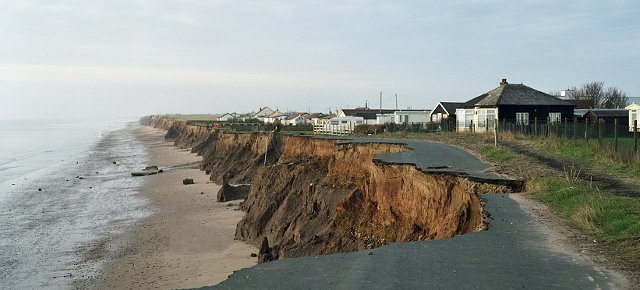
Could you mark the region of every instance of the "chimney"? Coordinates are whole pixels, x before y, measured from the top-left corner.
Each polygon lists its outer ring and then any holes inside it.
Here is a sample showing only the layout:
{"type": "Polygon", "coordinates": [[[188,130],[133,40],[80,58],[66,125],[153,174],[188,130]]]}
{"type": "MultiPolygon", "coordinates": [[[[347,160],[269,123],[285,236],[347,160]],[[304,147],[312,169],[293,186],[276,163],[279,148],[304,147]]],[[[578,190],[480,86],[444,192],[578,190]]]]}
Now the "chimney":
{"type": "Polygon", "coordinates": [[[505,78],[503,78],[500,83],[500,85],[503,85],[508,84],[507,79],[505,78]]]}

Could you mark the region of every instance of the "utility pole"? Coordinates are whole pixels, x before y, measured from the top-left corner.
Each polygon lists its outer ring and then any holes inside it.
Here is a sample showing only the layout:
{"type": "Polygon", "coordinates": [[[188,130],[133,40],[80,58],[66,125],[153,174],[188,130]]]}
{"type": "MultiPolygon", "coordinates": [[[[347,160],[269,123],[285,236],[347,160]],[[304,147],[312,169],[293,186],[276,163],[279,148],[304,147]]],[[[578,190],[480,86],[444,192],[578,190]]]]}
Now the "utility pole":
{"type": "Polygon", "coordinates": [[[398,109],[398,95],[396,92],[395,97],[395,106],[397,111],[398,109]]]}
{"type": "Polygon", "coordinates": [[[381,89],[380,94],[380,112],[382,112],[382,95],[383,93],[381,89]]]}

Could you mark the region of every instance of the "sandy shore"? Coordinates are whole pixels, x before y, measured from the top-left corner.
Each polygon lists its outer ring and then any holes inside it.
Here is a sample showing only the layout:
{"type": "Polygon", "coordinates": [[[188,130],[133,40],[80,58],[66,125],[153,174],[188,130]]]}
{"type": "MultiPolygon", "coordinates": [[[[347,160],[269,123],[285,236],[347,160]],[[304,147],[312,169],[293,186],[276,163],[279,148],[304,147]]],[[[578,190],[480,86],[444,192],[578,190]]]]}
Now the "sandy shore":
{"type": "Polygon", "coordinates": [[[190,288],[216,284],[224,280],[234,271],[257,264],[257,258],[251,258],[249,254],[258,252],[255,247],[233,239],[237,222],[241,219],[244,213],[238,209],[238,202],[218,203],[215,199],[219,186],[209,181],[208,176],[197,168],[200,158],[186,150],[180,150],[164,140],[165,131],[142,126],[134,131],[147,146],[151,154],[151,164],[164,168],[165,173],[145,177],[145,183],[139,192],[150,199],[150,209],[154,211],[153,215],[138,224],[122,238],[126,244],[125,251],[108,263],[101,278],[96,283],[96,289],[149,289],[190,288]],[[195,185],[182,185],[183,178],[194,178],[195,185]]]}

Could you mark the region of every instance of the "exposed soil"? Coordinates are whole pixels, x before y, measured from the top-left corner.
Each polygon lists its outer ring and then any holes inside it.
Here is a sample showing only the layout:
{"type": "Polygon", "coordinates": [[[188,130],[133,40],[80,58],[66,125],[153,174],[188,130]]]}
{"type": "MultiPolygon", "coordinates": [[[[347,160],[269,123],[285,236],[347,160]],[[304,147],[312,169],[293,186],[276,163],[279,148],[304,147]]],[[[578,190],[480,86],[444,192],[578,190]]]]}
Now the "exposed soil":
{"type": "Polygon", "coordinates": [[[262,248],[261,260],[345,252],[377,247],[393,242],[450,238],[454,236],[486,228],[479,194],[518,191],[522,185],[471,178],[451,173],[426,173],[409,164],[388,164],[373,161],[374,155],[382,153],[396,153],[408,150],[403,144],[355,142],[261,133],[233,134],[175,123],[168,130],[167,138],[173,139],[178,147],[189,148],[203,156],[202,169],[207,171],[215,182],[251,183],[250,191],[243,205],[246,214],[236,229],[236,237],[262,248]]]}

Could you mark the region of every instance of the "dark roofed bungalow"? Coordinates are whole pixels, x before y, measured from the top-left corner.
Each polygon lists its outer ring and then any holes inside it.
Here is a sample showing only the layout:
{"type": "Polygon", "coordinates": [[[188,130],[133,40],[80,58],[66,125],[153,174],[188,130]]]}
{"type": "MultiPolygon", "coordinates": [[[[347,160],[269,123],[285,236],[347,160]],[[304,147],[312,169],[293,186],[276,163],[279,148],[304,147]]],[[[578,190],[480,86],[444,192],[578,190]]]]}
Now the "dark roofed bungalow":
{"type": "Polygon", "coordinates": [[[618,124],[627,124],[629,121],[629,111],[625,109],[591,109],[584,115],[587,120],[591,123],[597,123],[600,118],[604,123],[609,124],[614,124],[616,118],[618,120],[618,124]]]}
{"type": "Polygon", "coordinates": [[[565,118],[569,119],[573,119],[574,115],[574,104],[560,99],[522,84],[509,84],[506,79],[502,79],[498,87],[466,102],[457,110],[456,115],[459,132],[472,128],[476,131],[484,131],[493,129],[495,120],[513,122],[524,125],[529,125],[535,119],[545,123],[548,120],[552,122],[559,122],[565,118]]]}
{"type": "Polygon", "coordinates": [[[465,104],[461,102],[439,102],[436,106],[431,113],[431,122],[437,123],[443,121],[447,120],[451,121],[455,121],[456,109],[465,104]]]}
{"type": "Polygon", "coordinates": [[[381,109],[359,108],[353,109],[342,109],[338,110],[337,117],[363,117],[365,124],[376,124],[376,120],[377,114],[392,114],[397,110],[393,109],[381,109]]]}

